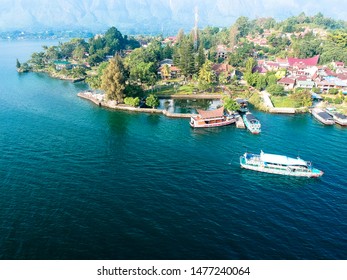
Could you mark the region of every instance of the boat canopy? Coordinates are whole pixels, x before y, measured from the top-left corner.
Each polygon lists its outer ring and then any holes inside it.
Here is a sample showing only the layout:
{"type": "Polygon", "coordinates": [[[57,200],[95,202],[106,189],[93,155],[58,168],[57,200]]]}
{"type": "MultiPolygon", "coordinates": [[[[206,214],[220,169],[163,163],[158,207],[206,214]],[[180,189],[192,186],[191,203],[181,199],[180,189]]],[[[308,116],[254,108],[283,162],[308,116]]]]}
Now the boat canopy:
{"type": "Polygon", "coordinates": [[[332,117],[326,112],[323,111],[321,112],[316,113],[321,117],[326,120],[332,119],[332,117]]]}
{"type": "Polygon", "coordinates": [[[345,119],[343,120],[347,119],[347,116],[343,114],[339,113],[335,113],[334,115],[339,118],[341,119],[345,119]]]}
{"type": "Polygon", "coordinates": [[[271,163],[289,166],[307,166],[307,162],[299,158],[296,159],[281,155],[269,154],[263,152],[262,151],[260,155],[261,161],[268,163],[271,163]]]}
{"type": "Polygon", "coordinates": [[[245,116],[249,122],[258,122],[258,121],[254,116],[253,114],[249,113],[245,115],[245,116]]]}
{"type": "Polygon", "coordinates": [[[200,110],[200,109],[197,110],[202,119],[209,119],[214,118],[223,117],[224,113],[224,107],[221,107],[215,110],[209,111],[200,110]]]}

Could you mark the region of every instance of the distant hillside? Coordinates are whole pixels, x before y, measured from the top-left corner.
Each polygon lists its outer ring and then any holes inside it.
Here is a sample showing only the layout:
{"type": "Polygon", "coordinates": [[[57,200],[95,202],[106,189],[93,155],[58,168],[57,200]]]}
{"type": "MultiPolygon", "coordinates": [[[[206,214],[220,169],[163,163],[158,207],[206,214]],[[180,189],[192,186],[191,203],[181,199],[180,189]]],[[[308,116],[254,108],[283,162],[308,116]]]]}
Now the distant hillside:
{"type": "Polygon", "coordinates": [[[281,19],[304,12],[308,15],[312,15],[321,11],[327,16],[345,20],[347,16],[347,10],[340,8],[346,6],[347,0],[330,0],[327,8],[327,1],[319,0],[315,1],[311,0],[305,2],[298,0],[287,1],[281,0],[193,0],[189,1],[183,0],[60,0],[53,1],[49,0],[0,0],[1,7],[0,14],[0,31],[19,29],[23,29],[35,31],[46,29],[73,29],[82,28],[94,31],[112,26],[116,26],[121,30],[129,32],[156,32],[160,31],[167,32],[181,28],[190,29],[194,24],[194,9],[197,5],[199,12],[199,26],[204,27],[208,25],[219,26],[229,26],[240,16],[246,16],[252,18],[270,16],[277,19],[281,19]]]}

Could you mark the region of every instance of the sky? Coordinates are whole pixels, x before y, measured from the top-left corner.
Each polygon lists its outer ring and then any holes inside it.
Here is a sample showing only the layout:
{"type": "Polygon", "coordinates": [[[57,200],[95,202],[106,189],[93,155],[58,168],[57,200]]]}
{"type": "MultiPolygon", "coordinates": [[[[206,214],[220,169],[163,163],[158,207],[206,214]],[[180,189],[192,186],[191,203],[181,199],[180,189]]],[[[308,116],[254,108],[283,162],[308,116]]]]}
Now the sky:
{"type": "Polygon", "coordinates": [[[279,20],[304,12],[308,15],[313,15],[321,12],[326,16],[343,20],[347,18],[347,0],[310,0],[306,1],[298,0],[191,0],[72,0],[0,0],[0,31],[13,30],[41,30],[53,28],[58,29],[74,29],[81,28],[90,30],[114,26],[124,29],[164,29],[172,27],[189,27],[194,25],[194,9],[198,6],[199,14],[199,26],[204,27],[208,25],[214,26],[229,27],[240,16],[246,16],[252,19],[258,17],[273,17],[279,20]]]}

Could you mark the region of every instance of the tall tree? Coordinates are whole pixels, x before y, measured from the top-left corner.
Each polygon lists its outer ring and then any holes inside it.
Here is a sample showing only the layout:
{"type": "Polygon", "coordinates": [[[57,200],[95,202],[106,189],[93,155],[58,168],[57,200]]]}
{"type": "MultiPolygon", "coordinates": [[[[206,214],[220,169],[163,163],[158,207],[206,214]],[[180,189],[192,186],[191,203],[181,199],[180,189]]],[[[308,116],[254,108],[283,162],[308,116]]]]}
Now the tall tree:
{"type": "Polygon", "coordinates": [[[122,103],[124,97],[125,81],[124,74],[125,70],[120,56],[116,54],[115,58],[111,59],[108,66],[104,71],[102,77],[101,87],[106,93],[106,97],[110,100],[114,100],[118,103],[122,103]]]}
{"type": "Polygon", "coordinates": [[[252,73],[253,69],[256,65],[256,61],[252,58],[248,58],[248,60],[246,62],[246,71],[244,72],[248,73],[252,73]]]}
{"type": "Polygon", "coordinates": [[[186,77],[191,77],[195,72],[195,68],[194,49],[193,42],[188,38],[186,38],[180,45],[180,50],[179,48],[180,55],[180,59],[179,66],[181,70],[181,73],[186,77]]]}
{"type": "Polygon", "coordinates": [[[198,49],[198,52],[195,58],[196,58],[196,62],[195,64],[196,68],[196,72],[198,73],[200,69],[205,62],[206,59],[203,46],[202,42],[201,41],[198,49]]]}

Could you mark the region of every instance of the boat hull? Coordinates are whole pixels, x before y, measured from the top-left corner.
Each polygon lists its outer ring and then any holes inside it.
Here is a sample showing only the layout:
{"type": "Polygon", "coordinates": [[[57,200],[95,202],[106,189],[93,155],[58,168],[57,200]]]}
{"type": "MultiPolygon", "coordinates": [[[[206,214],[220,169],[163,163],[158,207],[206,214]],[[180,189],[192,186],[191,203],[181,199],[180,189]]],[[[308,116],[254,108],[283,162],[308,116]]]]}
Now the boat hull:
{"type": "Polygon", "coordinates": [[[314,108],[311,112],[311,113],[315,119],[322,123],[322,124],[327,125],[334,125],[335,123],[336,122],[332,119],[327,119],[323,118],[318,114],[324,112],[321,110],[316,110],[314,108]]]}
{"type": "Polygon", "coordinates": [[[323,174],[323,172],[318,173],[308,172],[293,172],[286,170],[282,169],[280,170],[272,169],[264,167],[258,166],[250,166],[246,164],[241,164],[241,166],[242,168],[260,172],[267,173],[282,175],[300,177],[305,177],[312,178],[316,177],[317,178],[322,176],[323,174]]]}
{"type": "Polygon", "coordinates": [[[270,166],[260,161],[258,157],[257,156],[255,160],[251,160],[249,163],[246,159],[246,155],[248,155],[246,153],[245,155],[240,157],[240,164],[241,168],[247,169],[259,172],[275,174],[282,175],[300,177],[309,177],[307,178],[321,177],[324,173],[321,171],[315,168],[310,167],[306,169],[300,168],[297,166],[283,166],[285,165],[270,166]]]}
{"type": "Polygon", "coordinates": [[[190,121],[190,126],[193,128],[204,128],[217,127],[230,125],[236,122],[236,119],[229,119],[231,120],[227,120],[220,122],[213,123],[207,124],[199,124],[191,122],[190,121]]]}

